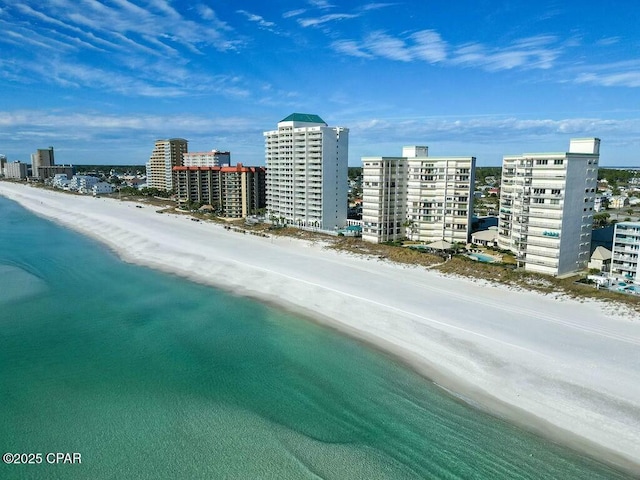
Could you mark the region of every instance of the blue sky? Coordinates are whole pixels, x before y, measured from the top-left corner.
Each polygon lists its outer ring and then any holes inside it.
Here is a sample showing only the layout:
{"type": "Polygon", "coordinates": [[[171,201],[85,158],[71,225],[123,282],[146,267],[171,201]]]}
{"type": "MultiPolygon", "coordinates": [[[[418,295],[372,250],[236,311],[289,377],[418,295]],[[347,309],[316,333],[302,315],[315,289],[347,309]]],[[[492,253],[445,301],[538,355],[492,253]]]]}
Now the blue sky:
{"type": "Polygon", "coordinates": [[[277,122],[293,112],[318,113],[329,125],[350,127],[349,165],[359,165],[362,155],[399,155],[403,145],[428,144],[431,155],[475,155],[479,165],[499,165],[504,154],[566,150],[571,137],[597,136],[602,139],[601,160],[602,165],[640,165],[640,3],[636,0],[600,1],[500,0],[427,0],[366,2],[327,0],[195,0],[0,0],[0,151],[11,160],[28,161],[34,149],[55,146],[57,163],[145,164],[157,138],[182,137],[189,140],[189,151],[231,150],[232,160],[251,165],[264,165],[263,131],[276,128],[277,122]]]}

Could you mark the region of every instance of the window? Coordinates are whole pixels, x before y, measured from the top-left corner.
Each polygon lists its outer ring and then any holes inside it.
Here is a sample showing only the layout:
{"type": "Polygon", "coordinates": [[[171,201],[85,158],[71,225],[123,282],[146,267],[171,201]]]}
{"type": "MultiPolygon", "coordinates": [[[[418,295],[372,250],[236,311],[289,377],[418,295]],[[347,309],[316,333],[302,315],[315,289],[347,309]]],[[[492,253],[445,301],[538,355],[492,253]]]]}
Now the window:
{"type": "Polygon", "coordinates": [[[551,192],[554,195],[560,195],[561,191],[560,189],[552,189],[551,192]]]}
{"type": "Polygon", "coordinates": [[[535,161],[536,165],[546,165],[548,164],[548,160],[546,159],[540,159],[535,161]]]}
{"type": "Polygon", "coordinates": [[[563,165],[563,159],[555,159],[554,161],[554,165],[563,165]]]}

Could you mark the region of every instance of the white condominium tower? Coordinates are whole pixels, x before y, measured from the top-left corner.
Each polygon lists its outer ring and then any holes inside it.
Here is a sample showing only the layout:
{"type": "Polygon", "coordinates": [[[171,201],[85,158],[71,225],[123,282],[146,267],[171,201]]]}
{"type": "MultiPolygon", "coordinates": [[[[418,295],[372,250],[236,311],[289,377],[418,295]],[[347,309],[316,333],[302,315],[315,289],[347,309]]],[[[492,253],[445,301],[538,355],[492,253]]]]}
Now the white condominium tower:
{"type": "Polygon", "coordinates": [[[405,229],[407,221],[407,199],[406,192],[408,176],[407,159],[403,157],[362,157],[363,168],[362,172],[363,184],[362,220],[363,224],[362,236],[363,240],[376,243],[398,240],[405,237],[405,229]]]}
{"type": "Polygon", "coordinates": [[[630,282],[640,285],[640,222],[620,222],[615,225],[613,241],[611,272],[611,276],[621,281],[630,282]]]}
{"type": "Polygon", "coordinates": [[[207,152],[183,152],[183,165],[189,167],[205,167],[230,166],[230,152],[226,151],[226,152],[219,151],[214,149],[214,150],[207,152]]]}
{"type": "Polygon", "coordinates": [[[589,259],[598,167],[600,139],[596,138],[570,139],[569,152],[557,153],[537,153],[503,157],[498,244],[500,248],[512,250],[516,255],[518,263],[528,270],[558,276],[572,273],[586,268],[589,259]]]}
{"type": "Polygon", "coordinates": [[[32,170],[32,176],[38,178],[43,179],[47,177],[42,176],[40,171],[40,167],[55,166],[54,155],[54,147],[50,147],[46,149],[37,149],[36,153],[31,154],[32,170]]]}
{"type": "Polygon", "coordinates": [[[172,138],[174,139],[157,140],[149,160],[146,165],[147,187],[168,191],[173,190],[173,166],[183,166],[183,154],[188,151],[187,144],[187,140],[179,138],[172,138]]]}
{"type": "Polygon", "coordinates": [[[471,220],[473,209],[473,194],[476,157],[429,157],[427,146],[403,146],[403,157],[363,157],[363,239],[376,243],[394,240],[406,237],[412,240],[429,243],[440,240],[466,243],[470,234],[471,220]]]}
{"type": "Polygon", "coordinates": [[[265,142],[267,177],[266,176],[267,216],[275,221],[294,226],[314,227],[324,230],[332,230],[345,226],[347,210],[348,129],[341,127],[329,127],[318,115],[294,113],[279,122],[276,130],[264,132],[265,142]]]}

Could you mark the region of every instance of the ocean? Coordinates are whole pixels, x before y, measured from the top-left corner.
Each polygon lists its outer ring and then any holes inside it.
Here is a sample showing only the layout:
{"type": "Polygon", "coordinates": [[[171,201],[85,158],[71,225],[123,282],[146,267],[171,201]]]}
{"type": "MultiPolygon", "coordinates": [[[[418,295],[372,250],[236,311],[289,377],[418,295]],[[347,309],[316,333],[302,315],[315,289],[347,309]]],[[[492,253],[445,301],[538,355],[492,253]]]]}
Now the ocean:
{"type": "Polygon", "coordinates": [[[0,453],[30,453],[34,464],[0,464],[0,479],[58,478],[285,479],[612,479],[629,477],[598,462],[529,433],[463,403],[388,356],[325,327],[261,303],[125,262],[99,244],[32,214],[0,196],[0,453]]]}

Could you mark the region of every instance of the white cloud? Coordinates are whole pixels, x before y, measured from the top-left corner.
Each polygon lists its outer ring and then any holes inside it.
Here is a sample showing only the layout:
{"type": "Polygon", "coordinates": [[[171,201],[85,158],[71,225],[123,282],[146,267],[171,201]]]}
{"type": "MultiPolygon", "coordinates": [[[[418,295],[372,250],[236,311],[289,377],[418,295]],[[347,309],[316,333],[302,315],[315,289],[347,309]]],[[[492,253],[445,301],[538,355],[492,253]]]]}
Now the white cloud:
{"type": "Polygon", "coordinates": [[[410,51],[404,41],[393,37],[383,32],[372,32],[365,40],[366,49],[376,56],[406,62],[411,61],[413,57],[410,51]]]}
{"type": "Polygon", "coordinates": [[[342,40],[331,43],[331,47],[339,53],[342,53],[351,56],[355,57],[368,58],[373,58],[373,55],[365,52],[357,42],[348,40],[342,40]]]}
{"type": "Polygon", "coordinates": [[[420,59],[424,60],[430,63],[435,63],[445,60],[447,56],[447,45],[442,39],[439,33],[432,30],[422,30],[411,35],[411,39],[415,41],[412,51],[414,57],[420,59]]]}
{"type": "Polygon", "coordinates": [[[303,27],[317,26],[330,22],[342,20],[347,19],[356,18],[360,15],[354,14],[328,14],[323,16],[314,18],[304,18],[298,19],[298,23],[303,27]]]}
{"type": "Polygon", "coordinates": [[[595,45],[602,46],[610,46],[619,43],[621,39],[617,36],[612,36],[614,37],[609,37],[603,38],[597,41],[595,45]]]}
{"type": "Polygon", "coordinates": [[[451,63],[458,65],[478,67],[491,71],[506,70],[517,68],[528,69],[548,69],[552,68],[556,59],[560,56],[561,48],[551,46],[557,39],[549,36],[540,36],[518,40],[505,48],[489,48],[479,43],[472,43],[461,46],[455,50],[451,59],[451,63]]]}
{"type": "Polygon", "coordinates": [[[366,11],[375,10],[388,7],[391,6],[398,5],[394,3],[370,3],[364,5],[360,7],[361,10],[366,11]]]}
{"type": "Polygon", "coordinates": [[[405,40],[390,35],[382,31],[376,31],[369,34],[361,43],[354,40],[339,40],[332,43],[331,47],[340,53],[363,58],[384,58],[397,61],[409,62],[419,60],[435,63],[445,60],[447,56],[447,44],[443,41],[438,33],[432,30],[423,30],[412,34],[405,40]]]}
{"type": "Polygon", "coordinates": [[[361,41],[349,40],[334,41],[331,45],[337,52],[363,58],[384,58],[403,62],[422,61],[481,68],[492,71],[515,69],[551,69],[563,48],[553,45],[557,42],[554,36],[540,36],[521,39],[504,48],[489,48],[479,43],[469,43],[453,48],[452,52],[447,42],[443,40],[439,33],[433,30],[423,30],[409,34],[405,39],[393,36],[381,31],[371,33],[361,41]]]}
{"type": "Polygon", "coordinates": [[[305,13],[306,13],[307,10],[305,9],[298,9],[289,11],[283,13],[283,18],[289,18],[301,15],[305,13]]]}
{"type": "Polygon", "coordinates": [[[590,73],[583,73],[578,75],[575,82],[609,87],[615,86],[630,87],[640,87],[640,70],[636,71],[604,74],[590,73]]]}
{"type": "Polygon", "coordinates": [[[334,5],[333,5],[327,1],[329,0],[307,0],[310,5],[316,8],[323,9],[335,8],[334,7],[334,5]]]}
{"type": "Polygon", "coordinates": [[[254,14],[244,10],[237,10],[237,12],[243,15],[250,21],[257,23],[261,27],[268,28],[273,27],[276,25],[274,22],[266,21],[262,16],[254,14]]]}

